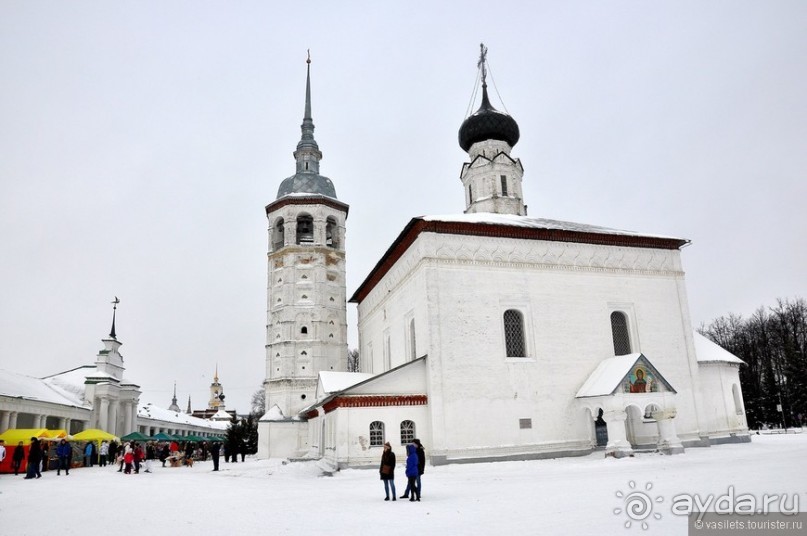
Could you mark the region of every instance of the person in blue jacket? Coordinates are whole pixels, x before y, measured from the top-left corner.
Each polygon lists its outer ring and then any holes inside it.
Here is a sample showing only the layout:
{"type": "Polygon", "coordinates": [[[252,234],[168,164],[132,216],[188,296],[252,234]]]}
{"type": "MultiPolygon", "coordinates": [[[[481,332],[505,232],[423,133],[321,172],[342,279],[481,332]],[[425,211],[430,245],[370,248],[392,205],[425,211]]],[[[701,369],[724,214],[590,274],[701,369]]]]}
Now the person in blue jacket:
{"type": "Polygon", "coordinates": [[[92,457],[93,450],[93,446],[92,441],[88,441],[86,445],[84,451],[84,463],[85,467],[93,467],[93,455],[92,457]]]}
{"type": "Polygon", "coordinates": [[[408,487],[411,493],[409,500],[411,502],[416,501],[420,501],[420,495],[417,483],[417,478],[419,475],[419,463],[416,446],[413,444],[407,444],[407,449],[406,468],[405,473],[408,479],[408,487]]]}
{"type": "Polygon", "coordinates": [[[61,468],[65,470],[66,475],[68,475],[72,457],[72,447],[65,439],[61,439],[56,449],[56,453],[58,460],[57,476],[60,475],[61,468]]]}

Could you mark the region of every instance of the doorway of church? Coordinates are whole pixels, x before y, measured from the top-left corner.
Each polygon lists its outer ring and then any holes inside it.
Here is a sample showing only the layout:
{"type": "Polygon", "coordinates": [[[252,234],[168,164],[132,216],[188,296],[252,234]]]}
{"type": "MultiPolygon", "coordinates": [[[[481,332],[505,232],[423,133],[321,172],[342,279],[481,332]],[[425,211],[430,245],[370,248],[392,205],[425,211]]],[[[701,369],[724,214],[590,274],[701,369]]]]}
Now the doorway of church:
{"type": "Polygon", "coordinates": [[[608,442],[608,438],[607,425],[603,418],[603,409],[599,407],[597,417],[594,421],[596,442],[597,447],[605,447],[608,442]]]}

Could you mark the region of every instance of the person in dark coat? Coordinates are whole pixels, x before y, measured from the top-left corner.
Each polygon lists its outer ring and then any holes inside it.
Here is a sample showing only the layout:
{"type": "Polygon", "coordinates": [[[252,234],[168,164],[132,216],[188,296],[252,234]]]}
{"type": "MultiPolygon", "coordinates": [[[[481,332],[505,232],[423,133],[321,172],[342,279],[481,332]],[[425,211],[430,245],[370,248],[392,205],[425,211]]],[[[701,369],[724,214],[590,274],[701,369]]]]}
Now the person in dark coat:
{"type": "Polygon", "coordinates": [[[408,479],[408,487],[411,491],[411,495],[409,498],[410,502],[416,501],[420,501],[420,497],[417,485],[418,469],[418,460],[417,449],[414,444],[407,444],[407,450],[406,469],[405,473],[408,479]]]}
{"type": "Polygon", "coordinates": [[[421,478],[425,471],[425,467],[426,461],[425,451],[420,440],[416,438],[413,441],[416,446],[416,452],[418,456],[418,476],[416,480],[417,484],[418,500],[422,495],[422,489],[421,478]]]}
{"type": "Polygon", "coordinates": [[[165,467],[165,464],[167,459],[170,455],[169,444],[165,443],[162,448],[160,452],[159,458],[162,463],[162,466],[165,467]]]}
{"type": "Polygon", "coordinates": [[[72,457],[72,447],[65,439],[61,439],[56,449],[56,453],[58,460],[57,476],[60,475],[60,471],[64,468],[66,475],[69,475],[69,470],[72,457]]]}
{"type": "Polygon", "coordinates": [[[40,446],[39,441],[36,437],[32,437],[29,449],[27,473],[25,479],[41,478],[40,465],[42,458],[42,452],[40,446]]]}
{"type": "MultiPolygon", "coordinates": [[[[425,463],[426,459],[425,455],[425,451],[419,439],[413,439],[413,443],[415,444],[418,458],[418,475],[416,479],[416,483],[418,495],[420,498],[422,489],[421,484],[421,477],[425,470],[425,463]]],[[[409,498],[411,489],[408,484],[407,487],[401,498],[409,498]]]]}
{"type": "Polygon", "coordinates": [[[49,451],[50,443],[47,441],[40,441],[40,445],[42,456],[41,471],[43,472],[48,470],[49,456],[49,451]]]}
{"type": "Polygon", "coordinates": [[[212,454],[213,466],[214,466],[213,471],[219,471],[219,457],[221,448],[221,444],[217,441],[214,441],[210,448],[211,456],[212,454]]]}
{"type": "Polygon", "coordinates": [[[390,501],[390,486],[392,493],[392,500],[396,502],[396,492],[394,478],[394,471],[396,462],[396,458],[389,442],[385,442],[381,459],[380,470],[380,477],[384,484],[385,492],[386,496],[385,501],[390,501]]]}
{"type": "Polygon", "coordinates": [[[25,457],[24,446],[22,441],[20,441],[14,450],[12,458],[12,467],[14,471],[15,476],[18,476],[20,467],[21,467],[25,457]]]}

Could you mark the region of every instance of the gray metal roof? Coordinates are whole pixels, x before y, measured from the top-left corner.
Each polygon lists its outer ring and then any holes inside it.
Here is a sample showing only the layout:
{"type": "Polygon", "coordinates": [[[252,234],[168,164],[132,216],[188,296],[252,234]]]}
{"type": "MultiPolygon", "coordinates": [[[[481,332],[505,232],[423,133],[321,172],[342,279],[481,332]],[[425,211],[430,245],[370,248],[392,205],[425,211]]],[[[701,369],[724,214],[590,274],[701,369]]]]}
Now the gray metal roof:
{"type": "Polygon", "coordinates": [[[278,190],[278,199],[287,195],[297,193],[304,193],[319,194],[336,199],[337,198],[334,186],[330,179],[314,172],[299,172],[294,175],[283,180],[278,190]]]}

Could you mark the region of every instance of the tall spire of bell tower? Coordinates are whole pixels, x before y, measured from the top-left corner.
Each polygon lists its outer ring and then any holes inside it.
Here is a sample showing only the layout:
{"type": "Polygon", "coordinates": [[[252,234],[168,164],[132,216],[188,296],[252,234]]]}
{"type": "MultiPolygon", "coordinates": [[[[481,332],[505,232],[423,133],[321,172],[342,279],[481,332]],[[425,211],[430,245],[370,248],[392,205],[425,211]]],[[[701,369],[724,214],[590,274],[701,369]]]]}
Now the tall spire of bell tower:
{"type": "Polygon", "coordinates": [[[310,73],[311,59],[309,50],[307,61],[307,70],[305,100],[304,118],[301,127],[301,137],[294,155],[297,162],[297,172],[304,172],[319,173],[319,162],[322,157],[322,154],[314,137],[314,133],[315,127],[313,121],[311,107],[311,90],[310,73]]]}
{"type": "Polygon", "coordinates": [[[309,51],[307,58],[305,101],[304,115],[301,127],[301,137],[293,154],[296,162],[296,173],[282,182],[278,190],[277,200],[291,194],[317,194],[336,199],[336,192],[331,180],[319,174],[322,154],[314,137],[314,124],[312,116],[311,91],[311,59],[309,51]]]}

